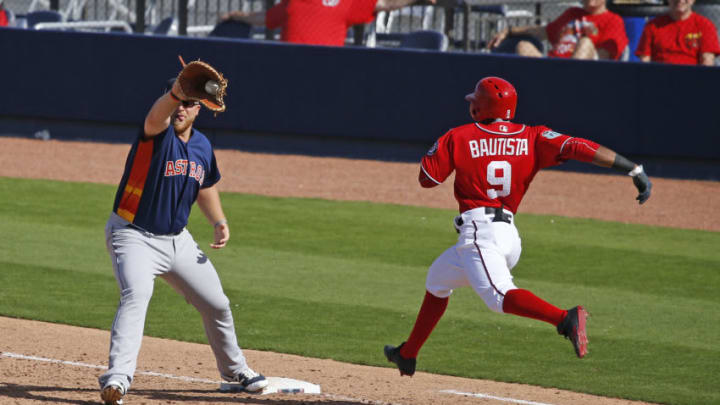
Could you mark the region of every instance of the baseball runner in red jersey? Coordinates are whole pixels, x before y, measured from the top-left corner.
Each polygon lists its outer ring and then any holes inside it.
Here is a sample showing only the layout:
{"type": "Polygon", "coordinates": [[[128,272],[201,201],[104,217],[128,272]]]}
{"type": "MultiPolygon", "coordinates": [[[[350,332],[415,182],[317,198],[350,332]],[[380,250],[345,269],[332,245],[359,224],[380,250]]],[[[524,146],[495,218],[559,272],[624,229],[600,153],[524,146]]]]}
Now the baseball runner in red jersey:
{"type": "Polygon", "coordinates": [[[577,356],[581,358],[587,354],[586,309],[581,306],[563,310],[514,285],[511,270],[518,262],[521,251],[521,241],[514,223],[514,214],[537,171],[571,159],[628,172],[639,193],[637,199],[641,205],[649,198],[652,186],[643,168],[609,149],[589,140],[558,133],[545,126],[528,126],[508,121],[514,118],[518,95],[510,83],[498,77],[486,77],[478,82],[474,92],[466,96],[473,123],[454,128],[438,139],[422,160],[419,176],[420,186],[427,188],[439,185],[455,170],[454,193],[459,205],[460,213],[453,222],[459,235],[457,243],[441,254],[430,266],[426,280],[426,293],[413,329],[407,341],[398,346],[385,345],[384,352],[389,362],[396,363],[401,375],[413,376],[415,370],[417,354],[444,313],[449,297],[456,288],[470,286],[492,311],[508,313],[544,321],[556,327],[557,331],[571,341],[577,356]]]}

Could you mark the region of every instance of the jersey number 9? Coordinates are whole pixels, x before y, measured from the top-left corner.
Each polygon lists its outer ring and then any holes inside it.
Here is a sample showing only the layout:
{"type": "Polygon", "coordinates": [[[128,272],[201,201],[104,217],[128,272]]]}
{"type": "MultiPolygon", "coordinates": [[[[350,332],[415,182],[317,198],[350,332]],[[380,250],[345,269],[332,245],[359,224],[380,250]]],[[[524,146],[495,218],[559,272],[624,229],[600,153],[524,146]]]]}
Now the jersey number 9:
{"type": "Polygon", "coordinates": [[[496,186],[503,186],[500,190],[493,188],[486,189],[488,197],[493,198],[508,196],[511,190],[511,184],[512,168],[509,162],[505,161],[491,161],[487,167],[487,180],[488,184],[496,186]],[[497,173],[501,173],[500,177],[497,173]]]}

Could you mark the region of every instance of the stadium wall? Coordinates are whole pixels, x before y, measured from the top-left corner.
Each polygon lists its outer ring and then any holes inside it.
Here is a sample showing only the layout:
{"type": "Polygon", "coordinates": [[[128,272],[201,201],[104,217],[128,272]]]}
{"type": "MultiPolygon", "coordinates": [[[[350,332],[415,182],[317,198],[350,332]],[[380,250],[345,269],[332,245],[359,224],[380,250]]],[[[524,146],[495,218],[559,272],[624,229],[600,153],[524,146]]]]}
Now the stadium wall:
{"type": "MultiPolygon", "coordinates": [[[[160,95],[167,79],[180,69],[177,54],[188,60],[201,59],[212,63],[229,78],[228,111],[215,117],[205,111],[197,124],[211,134],[236,135],[264,133],[290,137],[313,136],[337,139],[403,142],[428,146],[449,128],[468,122],[467,105],[463,98],[482,76],[499,75],[514,83],[519,93],[517,120],[530,124],[545,124],[560,132],[589,138],[628,155],[666,164],[687,162],[683,177],[720,179],[718,154],[720,121],[716,100],[720,92],[720,69],[652,64],[535,59],[483,54],[445,53],[392,49],[314,47],[242,40],[40,31],[7,28],[0,30],[2,93],[0,100],[0,134],[4,123],[36,121],[61,123],[68,132],[75,130],[84,137],[97,126],[132,127],[139,125],[153,100],[160,95]]],[[[107,131],[97,131],[89,137],[102,141],[107,131]]],[[[231,145],[227,138],[221,143],[231,145]]]]}

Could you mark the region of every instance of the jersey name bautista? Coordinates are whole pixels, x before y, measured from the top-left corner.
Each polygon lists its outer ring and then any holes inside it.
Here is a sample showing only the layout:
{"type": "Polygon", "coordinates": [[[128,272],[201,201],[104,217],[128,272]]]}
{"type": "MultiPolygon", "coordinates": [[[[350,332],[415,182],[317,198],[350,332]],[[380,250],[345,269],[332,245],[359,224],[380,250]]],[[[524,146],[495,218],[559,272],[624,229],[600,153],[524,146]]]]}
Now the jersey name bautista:
{"type": "Polygon", "coordinates": [[[518,139],[514,138],[484,138],[479,140],[470,140],[469,145],[470,153],[472,158],[477,158],[485,156],[494,156],[498,155],[515,156],[528,155],[528,140],[525,138],[518,139]]]}
{"type": "MultiPolygon", "coordinates": [[[[175,176],[180,175],[187,175],[188,160],[184,159],[179,159],[175,161],[167,161],[165,165],[165,177],[175,176]]],[[[190,168],[189,177],[193,178],[197,181],[202,185],[204,180],[204,171],[203,166],[193,161],[190,161],[190,168]]]]}

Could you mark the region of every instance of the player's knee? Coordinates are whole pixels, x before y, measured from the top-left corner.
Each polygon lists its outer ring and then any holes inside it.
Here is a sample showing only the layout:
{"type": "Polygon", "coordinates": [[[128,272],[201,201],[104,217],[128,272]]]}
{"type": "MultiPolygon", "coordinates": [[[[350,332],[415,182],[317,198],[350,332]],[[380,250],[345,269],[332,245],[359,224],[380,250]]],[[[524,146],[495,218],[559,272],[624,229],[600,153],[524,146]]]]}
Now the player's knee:
{"type": "Polygon", "coordinates": [[[438,298],[447,298],[453,293],[453,289],[432,289],[426,288],[427,291],[432,295],[438,298]]]}
{"type": "Polygon", "coordinates": [[[195,306],[202,312],[206,312],[218,315],[225,313],[230,311],[230,303],[228,298],[223,294],[207,301],[201,303],[195,306]]]}
{"type": "Polygon", "coordinates": [[[503,282],[501,282],[495,285],[482,288],[475,290],[483,300],[488,308],[493,311],[499,313],[503,313],[503,307],[504,295],[509,291],[518,288],[510,280],[503,282]]]}
{"type": "Polygon", "coordinates": [[[427,291],[434,296],[440,298],[445,298],[449,297],[452,293],[454,289],[449,289],[443,286],[438,285],[433,283],[428,280],[426,283],[426,291],[427,291]]]}
{"type": "Polygon", "coordinates": [[[481,298],[489,309],[495,312],[502,312],[502,300],[503,296],[494,288],[491,286],[486,288],[476,289],[476,292],[481,298]]]}
{"type": "Polygon", "coordinates": [[[152,285],[148,287],[132,288],[128,288],[121,291],[121,304],[127,305],[128,304],[145,304],[149,303],[153,293],[152,285]]]}

